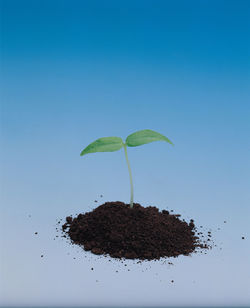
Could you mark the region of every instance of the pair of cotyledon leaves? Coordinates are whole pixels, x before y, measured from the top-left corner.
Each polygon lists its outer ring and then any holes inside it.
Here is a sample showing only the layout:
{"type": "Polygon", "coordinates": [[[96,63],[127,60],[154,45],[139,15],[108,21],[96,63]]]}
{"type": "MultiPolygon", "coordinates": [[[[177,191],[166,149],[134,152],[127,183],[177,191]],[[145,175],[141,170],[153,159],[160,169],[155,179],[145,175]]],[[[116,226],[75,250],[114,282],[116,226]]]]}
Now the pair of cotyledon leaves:
{"type": "Polygon", "coordinates": [[[80,155],[82,156],[89,153],[102,152],[111,152],[120,150],[123,146],[127,146],[132,147],[138,146],[156,141],[165,141],[173,145],[173,143],[165,136],[159,133],[152,130],[147,129],[145,130],[141,130],[134,133],[133,133],[127,137],[125,143],[123,141],[120,137],[106,137],[100,138],[90,144],[82,151],[80,155]]]}

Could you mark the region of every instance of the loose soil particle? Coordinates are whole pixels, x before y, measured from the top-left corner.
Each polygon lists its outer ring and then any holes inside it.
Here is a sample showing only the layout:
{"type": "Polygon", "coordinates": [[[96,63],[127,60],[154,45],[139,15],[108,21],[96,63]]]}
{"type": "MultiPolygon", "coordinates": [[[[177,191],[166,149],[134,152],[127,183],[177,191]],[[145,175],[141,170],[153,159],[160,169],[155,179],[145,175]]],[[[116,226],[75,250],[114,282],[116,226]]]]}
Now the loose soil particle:
{"type": "Polygon", "coordinates": [[[164,210],[160,212],[158,208],[150,206],[145,208],[139,204],[135,203],[132,209],[125,203],[117,201],[118,202],[107,202],[99,206],[92,211],[84,214],[79,214],[76,218],[67,217],[66,222],[62,227],[63,232],[67,233],[72,242],[83,247],[86,251],[90,251],[97,255],[109,255],[114,258],[119,258],[147,260],[159,259],[162,257],[176,257],[179,255],[188,255],[195,251],[197,247],[202,248],[208,248],[207,244],[202,244],[196,235],[194,221],[192,220],[188,223],[179,219],[180,215],[169,214],[169,211],[164,210]]]}

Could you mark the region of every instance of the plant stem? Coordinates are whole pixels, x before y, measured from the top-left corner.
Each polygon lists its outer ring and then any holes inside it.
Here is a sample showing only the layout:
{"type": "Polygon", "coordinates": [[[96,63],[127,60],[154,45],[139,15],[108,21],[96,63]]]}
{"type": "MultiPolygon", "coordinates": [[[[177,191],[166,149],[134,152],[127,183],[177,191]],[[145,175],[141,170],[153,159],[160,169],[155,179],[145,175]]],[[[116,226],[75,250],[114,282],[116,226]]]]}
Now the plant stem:
{"type": "Polygon", "coordinates": [[[130,203],[130,208],[133,208],[133,200],[134,196],[133,187],[132,174],[129,161],[128,159],[127,148],[126,144],[123,144],[124,148],[125,155],[128,168],[130,181],[131,194],[130,203]]]}

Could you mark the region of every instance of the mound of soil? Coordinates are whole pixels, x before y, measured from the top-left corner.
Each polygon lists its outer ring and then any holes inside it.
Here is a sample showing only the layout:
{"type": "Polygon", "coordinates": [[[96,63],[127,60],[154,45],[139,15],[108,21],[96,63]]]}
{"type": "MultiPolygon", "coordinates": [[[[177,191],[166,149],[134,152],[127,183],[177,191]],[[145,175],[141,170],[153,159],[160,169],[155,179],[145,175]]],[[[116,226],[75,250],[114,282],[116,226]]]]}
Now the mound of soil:
{"type": "Polygon", "coordinates": [[[160,212],[158,208],[150,206],[148,207],[143,207],[139,204],[134,204],[132,210],[127,203],[118,202],[107,202],[94,209],[92,212],[88,212],[84,214],[79,214],[76,218],[67,217],[66,222],[62,227],[63,232],[67,233],[72,242],[84,247],[84,249],[98,255],[110,255],[111,257],[118,258],[149,260],[156,259],[163,257],[175,257],[179,255],[188,255],[195,251],[196,247],[209,248],[201,243],[195,233],[195,227],[193,219],[188,223],[180,219],[180,215],[171,214],[165,210],[160,212]]]}

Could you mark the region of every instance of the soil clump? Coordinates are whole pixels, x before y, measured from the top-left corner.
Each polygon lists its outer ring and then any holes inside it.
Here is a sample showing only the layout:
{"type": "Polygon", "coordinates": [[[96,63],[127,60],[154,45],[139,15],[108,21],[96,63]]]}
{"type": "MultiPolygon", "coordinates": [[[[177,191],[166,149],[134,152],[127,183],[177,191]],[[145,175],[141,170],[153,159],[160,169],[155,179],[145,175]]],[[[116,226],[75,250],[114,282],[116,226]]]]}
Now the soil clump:
{"type": "Polygon", "coordinates": [[[196,228],[192,219],[188,223],[180,218],[180,214],[173,214],[166,210],[159,211],[157,207],[152,206],[144,207],[135,202],[133,209],[127,204],[118,201],[116,202],[107,202],[97,207],[93,211],[78,215],[74,219],[70,216],[66,217],[66,222],[62,225],[62,229],[69,237],[72,243],[82,246],[85,250],[97,255],[108,255],[114,258],[119,258],[149,260],[159,259],[163,257],[176,257],[180,255],[189,255],[197,250],[197,248],[209,248],[207,244],[201,241],[196,233],[196,228]]]}

